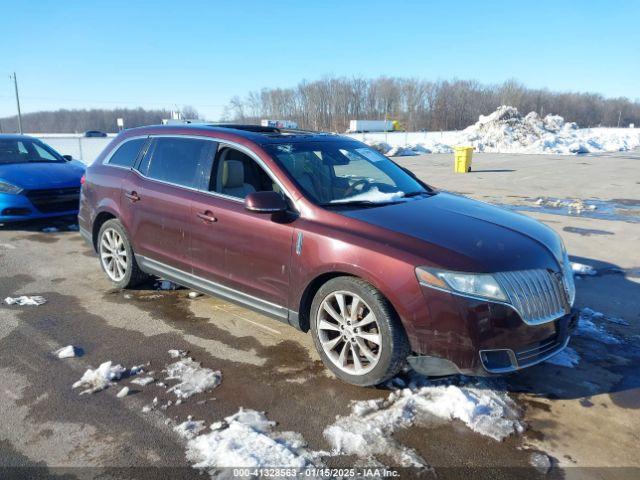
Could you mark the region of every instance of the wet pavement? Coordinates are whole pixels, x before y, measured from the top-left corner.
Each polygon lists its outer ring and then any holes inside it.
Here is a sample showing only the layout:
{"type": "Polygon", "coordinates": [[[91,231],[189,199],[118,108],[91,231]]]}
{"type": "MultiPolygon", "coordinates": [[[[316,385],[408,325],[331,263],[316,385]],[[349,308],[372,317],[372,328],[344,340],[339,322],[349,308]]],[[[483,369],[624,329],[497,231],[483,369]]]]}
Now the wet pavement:
{"type": "MultiPolygon", "coordinates": [[[[0,297],[19,294],[43,295],[48,302],[38,307],[0,307],[0,466],[32,467],[31,474],[91,478],[109,475],[119,479],[151,472],[154,478],[198,477],[185,458],[185,442],[171,428],[191,415],[209,424],[235,412],[241,407],[264,411],[280,430],[300,432],[314,451],[330,448],[321,432],[339,416],[349,414],[351,401],[385,398],[389,390],[355,388],[333,378],[321,364],[309,336],[276,321],[212,297],[189,298],[187,290],[156,290],[153,282],[131,291],[113,290],[100,269],[95,255],[65,220],[0,228],[0,297]],[[164,378],[162,371],[171,361],[168,349],[183,349],[204,367],[222,371],[222,384],[212,391],[195,395],[176,406],[176,396],[156,384],[164,378]],[[89,366],[96,367],[108,359],[127,367],[144,364],[158,382],[140,388],[126,379],[97,394],[81,395],[70,387],[89,366]],[[51,353],[69,343],[83,348],[84,355],[60,361],[51,353]],[[117,399],[116,394],[125,385],[132,387],[129,396],[117,399]],[[61,231],[44,234],[42,227],[56,225],[61,231]],[[143,414],[157,396],[157,407],[143,414]]],[[[547,478],[635,478],[640,471],[602,467],[640,467],[636,449],[640,424],[640,350],[640,284],[638,280],[640,225],[634,222],[535,211],[531,214],[561,233],[575,261],[593,266],[598,275],[577,279],[578,304],[624,320],[630,325],[604,320],[607,330],[624,341],[610,346],[589,337],[575,337],[570,344],[582,358],[574,369],[544,363],[503,381],[522,409],[528,430],[500,442],[473,432],[459,421],[402,429],[394,435],[395,440],[417,451],[434,469],[429,471],[402,470],[403,478],[458,478],[468,476],[487,478],[534,478],[542,475],[528,463],[533,452],[546,452],[554,465],[547,478]]],[[[447,159],[435,155],[409,159],[419,177],[481,199],[516,204],[523,198],[538,198],[534,192],[513,191],[520,180],[504,183],[502,176],[529,170],[537,156],[489,156],[476,160],[485,171],[480,179],[448,172],[447,159]]],[[[640,178],[618,178],[618,169],[612,168],[609,178],[602,172],[598,183],[620,184],[615,193],[618,200],[603,196],[603,200],[635,208],[632,200],[640,198],[633,187],[640,178]]],[[[545,198],[581,198],[550,180],[533,178],[543,186],[545,198]]],[[[339,455],[325,459],[329,466],[350,466],[359,459],[339,455]]],[[[558,179],[549,165],[571,172],[566,165],[547,159],[548,178],[558,179]]],[[[627,153],[618,161],[638,164],[640,156],[627,153]]],[[[587,157],[590,163],[617,161],[615,157],[587,157]]],[[[1,478],[25,470],[4,469],[1,478]]],[[[577,164],[581,157],[561,157],[577,164]]]]}

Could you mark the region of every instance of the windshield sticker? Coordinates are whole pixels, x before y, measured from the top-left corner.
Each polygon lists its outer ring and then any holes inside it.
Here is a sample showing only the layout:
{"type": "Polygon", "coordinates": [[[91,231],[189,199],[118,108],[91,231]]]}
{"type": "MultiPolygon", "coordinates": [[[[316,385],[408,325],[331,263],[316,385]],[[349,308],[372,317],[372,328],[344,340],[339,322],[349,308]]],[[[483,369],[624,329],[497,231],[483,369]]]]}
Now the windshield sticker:
{"type": "Polygon", "coordinates": [[[385,159],[385,157],[383,157],[374,150],[367,148],[360,148],[356,149],[356,151],[363,156],[369,160],[373,162],[378,162],[385,159]]]}

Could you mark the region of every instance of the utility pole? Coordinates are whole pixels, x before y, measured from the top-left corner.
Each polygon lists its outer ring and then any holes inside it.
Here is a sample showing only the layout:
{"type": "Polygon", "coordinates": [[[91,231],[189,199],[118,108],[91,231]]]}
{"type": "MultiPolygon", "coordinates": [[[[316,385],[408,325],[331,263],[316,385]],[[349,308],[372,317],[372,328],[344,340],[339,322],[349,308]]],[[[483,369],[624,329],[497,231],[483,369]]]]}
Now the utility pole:
{"type": "Polygon", "coordinates": [[[23,133],[22,124],[21,113],[19,97],[17,81],[16,73],[14,71],[13,76],[14,84],[16,100],[18,116],[18,120],[19,132],[21,134],[23,133]]]}

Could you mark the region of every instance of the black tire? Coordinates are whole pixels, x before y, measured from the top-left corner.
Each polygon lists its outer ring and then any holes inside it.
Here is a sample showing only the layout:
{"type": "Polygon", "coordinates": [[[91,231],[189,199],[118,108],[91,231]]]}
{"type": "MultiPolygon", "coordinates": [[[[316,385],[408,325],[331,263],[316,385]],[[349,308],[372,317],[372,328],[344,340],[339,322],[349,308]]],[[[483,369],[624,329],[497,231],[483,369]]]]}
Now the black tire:
{"type": "Polygon", "coordinates": [[[115,219],[110,219],[102,224],[98,234],[96,245],[101,267],[109,279],[117,289],[124,289],[137,286],[148,280],[150,276],[141,270],[136,261],[129,237],[125,229],[119,220],[115,219]],[[102,245],[101,241],[104,234],[108,229],[112,229],[116,231],[122,239],[128,260],[128,264],[123,278],[118,281],[114,280],[107,271],[101,257],[102,249],[102,245]]]}
{"type": "Polygon", "coordinates": [[[406,363],[406,359],[410,352],[410,348],[406,333],[397,315],[388,301],[377,289],[367,282],[355,277],[344,276],[334,278],[325,283],[317,292],[313,300],[310,313],[310,327],[315,346],[325,366],[331,370],[336,377],[348,383],[359,386],[374,386],[385,382],[398,374],[406,363]],[[379,360],[375,367],[367,373],[356,375],[351,374],[340,369],[328,356],[323,349],[318,332],[318,312],[324,300],[333,293],[343,291],[352,292],[359,296],[376,316],[382,341],[379,360]]]}

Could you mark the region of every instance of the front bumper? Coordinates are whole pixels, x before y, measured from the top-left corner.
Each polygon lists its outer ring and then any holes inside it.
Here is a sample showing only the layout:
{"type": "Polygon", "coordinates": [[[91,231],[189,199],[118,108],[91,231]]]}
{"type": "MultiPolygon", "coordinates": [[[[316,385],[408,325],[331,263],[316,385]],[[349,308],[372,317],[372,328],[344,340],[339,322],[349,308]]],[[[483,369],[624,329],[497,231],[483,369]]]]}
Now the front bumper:
{"type": "Polygon", "coordinates": [[[417,338],[413,345],[415,354],[407,358],[409,363],[417,372],[433,376],[456,374],[487,376],[512,372],[540,363],[559,353],[569,342],[571,333],[577,324],[577,310],[573,309],[567,314],[549,322],[533,325],[524,322],[515,310],[507,305],[478,300],[431,289],[423,288],[429,316],[416,328],[417,338]]]}
{"type": "Polygon", "coordinates": [[[44,212],[37,208],[29,199],[25,194],[0,194],[0,223],[25,221],[37,219],[52,218],[64,216],[75,216],[78,212],[78,208],[76,208],[44,212]]]}

